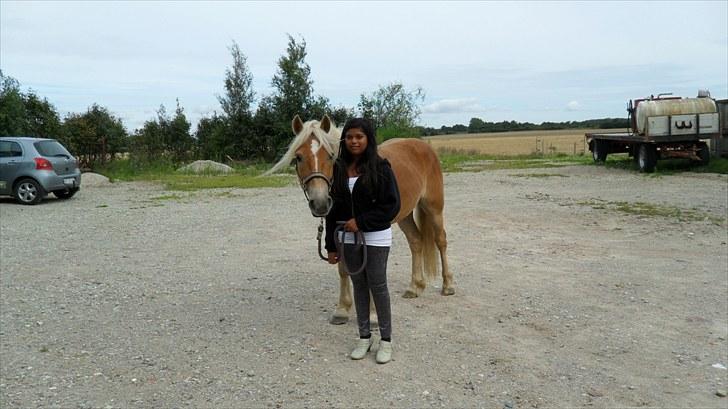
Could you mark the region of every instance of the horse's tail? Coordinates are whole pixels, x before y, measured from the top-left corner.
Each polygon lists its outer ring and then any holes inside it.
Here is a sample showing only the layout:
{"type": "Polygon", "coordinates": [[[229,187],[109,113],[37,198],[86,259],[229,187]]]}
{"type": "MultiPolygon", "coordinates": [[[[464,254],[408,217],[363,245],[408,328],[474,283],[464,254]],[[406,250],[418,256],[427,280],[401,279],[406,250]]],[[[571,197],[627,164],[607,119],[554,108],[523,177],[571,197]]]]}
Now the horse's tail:
{"type": "Polygon", "coordinates": [[[416,223],[420,232],[422,241],[422,251],[424,271],[428,279],[436,279],[438,271],[438,252],[435,241],[435,225],[432,215],[425,210],[423,203],[419,202],[414,213],[416,223]]]}

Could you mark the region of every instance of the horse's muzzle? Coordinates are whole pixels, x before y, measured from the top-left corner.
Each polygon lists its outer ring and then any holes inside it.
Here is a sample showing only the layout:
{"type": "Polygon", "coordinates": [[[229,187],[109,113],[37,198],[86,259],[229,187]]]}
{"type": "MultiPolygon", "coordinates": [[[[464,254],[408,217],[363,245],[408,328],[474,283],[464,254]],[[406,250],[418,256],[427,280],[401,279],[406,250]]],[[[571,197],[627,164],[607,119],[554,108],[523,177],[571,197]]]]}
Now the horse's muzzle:
{"type": "Polygon", "coordinates": [[[333,201],[331,197],[327,196],[325,200],[315,200],[313,199],[309,200],[309,207],[313,216],[316,217],[324,217],[328,214],[331,209],[333,205],[333,201]]]}

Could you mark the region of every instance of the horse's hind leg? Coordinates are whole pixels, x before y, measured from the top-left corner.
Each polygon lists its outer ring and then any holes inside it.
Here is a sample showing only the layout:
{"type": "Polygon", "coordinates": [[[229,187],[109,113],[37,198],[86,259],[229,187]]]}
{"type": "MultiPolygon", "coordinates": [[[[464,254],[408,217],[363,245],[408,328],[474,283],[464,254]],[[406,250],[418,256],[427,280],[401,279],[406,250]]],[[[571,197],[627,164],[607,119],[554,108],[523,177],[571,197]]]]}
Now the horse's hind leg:
{"type": "Polygon", "coordinates": [[[336,325],[344,324],[348,321],[352,303],[352,299],[351,282],[348,274],[343,267],[343,263],[338,263],[338,269],[340,281],[340,291],[338,303],[335,311],[330,320],[330,323],[336,325]]]}
{"type": "Polygon", "coordinates": [[[435,214],[431,215],[435,230],[435,241],[440,253],[442,269],[443,286],[441,292],[442,295],[451,295],[455,293],[453,285],[453,276],[449,269],[447,258],[447,242],[446,233],[444,229],[444,223],[442,213],[435,214]]]}
{"type": "Polygon", "coordinates": [[[412,261],[412,273],[410,286],[403,295],[404,298],[416,298],[423,292],[426,286],[426,282],[423,275],[422,252],[422,237],[414,221],[414,214],[412,213],[398,223],[406,237],[411,251],[412,261]]]}
{"type": "Polygon", "coordinates": [[[378,329],[378,317],[375,306],[372,294],[371,295],[371,291],[369,295],[370,297],[370,312],[369,316],[370,322],[370,328],[373,329],[378,329]]]}

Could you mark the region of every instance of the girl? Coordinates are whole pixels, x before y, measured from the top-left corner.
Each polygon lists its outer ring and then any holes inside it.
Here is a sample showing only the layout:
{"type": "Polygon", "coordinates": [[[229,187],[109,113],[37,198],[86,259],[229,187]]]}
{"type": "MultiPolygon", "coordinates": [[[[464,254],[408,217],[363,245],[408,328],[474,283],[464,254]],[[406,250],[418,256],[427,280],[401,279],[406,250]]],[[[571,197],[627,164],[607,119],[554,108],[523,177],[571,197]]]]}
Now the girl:
{"type": "Polygon", "coordinates": [[[361,118],[348,120],[342,131],[340,153],[335,163],[331,193],[334,205],[326,218],[326,246],[329,264],[337,264],[340,257],[336,249],[334,233],[338,221],[345,221],[344,229],[346,233],[339,239],[344,243],[343,250],[348,265],[355,269],[362,264],[362,253],[355,250],[353,233],[362,231],[366,243],[367,259],[363,272],[351,276],[360,337],[350,356],[354,359],[362,359],[372,346],[369,316],[371,291],[378,317],[381,339],[376,357],[377,363],[388,363],[391,359],[392,352],[390,299],[387,285],[386,270],[388,256],[392,241],[391,223],[400,210],[400,200],[397,183],[389,162],[378,155],[374,129],[368,120],[361,118]]]}

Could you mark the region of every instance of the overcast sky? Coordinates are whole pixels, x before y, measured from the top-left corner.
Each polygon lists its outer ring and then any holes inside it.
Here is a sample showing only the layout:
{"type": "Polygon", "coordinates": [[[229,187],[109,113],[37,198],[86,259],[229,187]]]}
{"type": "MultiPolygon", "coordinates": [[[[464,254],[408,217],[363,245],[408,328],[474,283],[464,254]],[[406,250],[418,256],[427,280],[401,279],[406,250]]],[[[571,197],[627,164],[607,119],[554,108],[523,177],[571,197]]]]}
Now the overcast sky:
{"type": "Polygon", "coordinates": [[[288,42],[287,33],[306,41],[315,94],[326,96],[333,105],[355,107],[362,93],[371,93],[379,86],[400,80],[409,90],[421,86],[426,95],[419,123],[428,126],[467,124],[472,116],[488,121],[512,120],[533,122],[579,120],[604,117],[625,117],[628,99],[665,92],[694,97],[699,89],[709,89],[714,98],[728,97],[728,2],[338,2],[38,2],[1,0],[0,5],[0,70],[48,99],[64,117],[67,112],[83,112],[93,103],[98,103],[122,119],[130,132],[152,118],[162,103],[172,112],[177,97],[193,125],[202,116],[221,111],[216,96],[223,94],[224,71],[233,64],[228,47],[236,40],[252,72],[256,99],[273,92],[270,83],[288,42]]]}

